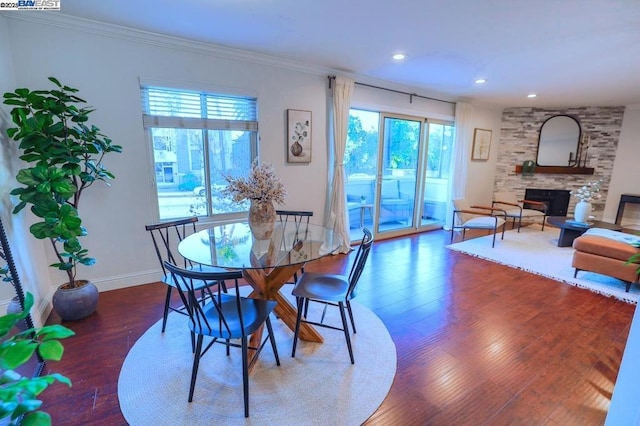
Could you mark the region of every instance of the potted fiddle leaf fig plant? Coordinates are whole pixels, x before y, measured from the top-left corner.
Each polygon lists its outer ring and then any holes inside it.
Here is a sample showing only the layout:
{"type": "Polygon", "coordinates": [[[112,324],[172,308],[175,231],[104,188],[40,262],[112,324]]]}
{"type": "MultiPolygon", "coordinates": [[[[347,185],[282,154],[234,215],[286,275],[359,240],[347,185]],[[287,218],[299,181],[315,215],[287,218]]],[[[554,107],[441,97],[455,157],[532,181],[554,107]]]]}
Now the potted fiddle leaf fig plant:
{"type": "Polygon", "coordinates": [[[88,124],[93,109],[84,105],[86,101],[76,95],[77,89],[63,85],[55,78],[49,77],[50,81],[56,86],[50,90],[30,90],[22,87],[4,94],[4,103],[13,107],[10,114],[14,127],[7,130],[8,136],[19,143],[20,157],[28,165],[17,173],[16,179],[22,186],[10,191],[21,200],[12,212],[16,214],[29,205],[37,220],[30,228],[31,234],[38,239],[49,239],[58,262],[49,265],[66,273],[68,281],[60,286],[53,296],[54,310],[65,320],[74,320],[86,317],[96,310],[98,299],[98,291],[94,284],[86,280],[77,279],[77,269],[79,265],[90,266],[96,262],[82,245],[81,238],[88,235],[78,211],[82,193],[96,182],[101,181],[107,184],[115,177],[102,163],[107,153],[120,153],[123,149],[99,131],[98,127],[88,124]]]}

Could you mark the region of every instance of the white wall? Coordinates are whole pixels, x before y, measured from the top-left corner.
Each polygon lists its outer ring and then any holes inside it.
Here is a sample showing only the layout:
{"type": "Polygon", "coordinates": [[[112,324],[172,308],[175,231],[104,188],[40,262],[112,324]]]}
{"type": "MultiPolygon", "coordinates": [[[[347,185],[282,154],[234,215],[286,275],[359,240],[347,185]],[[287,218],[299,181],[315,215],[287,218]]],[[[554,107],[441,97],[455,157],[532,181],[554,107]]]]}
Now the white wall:
{"type": "MultiPolygon", "coordinates": [[[[56,76],[62,83],[79,89],[79,95],[96,108],[92,121],[107,135],[124,148],[123,154],[110,155],[105,164],[117,176],[110,188],[99,184],[85,193],[79,210],[89,233],[84,242],[97,261],[95,267],[80,269],[78,274],[95,282],[100,290],[154,281],[159,278],[158,266],[144,225],[158,220],[151,180],[153,175],[142,126],[139,87],[139,77],[229,90],[233,93],[256,93],[259,100],[259,116],[262,160],[273,164],[279,177],[285,181],[288,195],[286,208],[312,210],[318,215],[316,220],[322,221],[326,168],[326,75],[317,75],[220,57],[200,45],[196,50],[188,43],[177,44],[176,48],[162,46],[162,40],[142,43],[131,37],[113,37],[19,20],[10,19],[8,25],[17,85],[33,88],[50,88],[47,76],[56,76]],[[311,110],[313,115],[312,138],[312,163],[307,165],[286,164],[285,112],[289,108],[311,110]]],[[[53,282],[63,282],[64,276],[51,268],[53,282]]]]}
{"type": "Polygon", "coordinates": [[[493,190],[496,172],[496,165],[499,147],[502,109],[495,109],[478,106],[474,106],[471,116],[467,143],[469,156],[467,160],[468,164],[466,192],[465,199],[471,205],[475,204],[482,205],[490,205],[493,198],[493,190]],[[474,131],[475,128],[491,130],[492,132],[491,144],[489,154],[489,159],[486,161],[471,160],[474,131]]]}
{"type": "MultiPolygon", "coordinates": [[[[640,169],[637,164],[640,157],[640,104],[626,106],[617,149],[607,198],[604,211],[603,220],[614,223],[621,194],[640,194],[640,169]]],[[[625,220],[627,220],[627,213],[629,210],[636,212],[635,222],[640,224],[640,210],[637,205],[629,205],[625,211],[625,220]]]]}

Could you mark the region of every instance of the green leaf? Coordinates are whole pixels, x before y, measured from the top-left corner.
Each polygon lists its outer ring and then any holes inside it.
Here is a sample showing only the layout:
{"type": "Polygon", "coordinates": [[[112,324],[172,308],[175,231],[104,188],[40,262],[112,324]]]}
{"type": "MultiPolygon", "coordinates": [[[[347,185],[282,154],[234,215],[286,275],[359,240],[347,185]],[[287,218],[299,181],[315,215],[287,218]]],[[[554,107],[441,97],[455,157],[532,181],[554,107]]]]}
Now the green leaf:
{"type": "Polygon", "coordinates": [[[14,369],[28,361],[35,351],[37,344],[30,341],[18,341],[8,345],[3,344],[0,348],[0,367],[7,369],[14,369]]]}
{"type": "Polygon", "coordinates": [[[96,262],[95,258],[82,258],[84,259],[79,259],[79,263],[80,263],[86,266],[91,266],[95,264],[96,262]]]}
{"type": "Polygon", "coordinates": [[[18,96],[23,97],[23,98],[28,96],[30,92],[30,90],[26,88],[19,88],[15,90],[15,92],[18,96]]]}
{"type": "Polygon", "coordinates": [[[46,360],[52,360],[59,361],[62,357],[64,350],[63,345],[59,341],[55,340],[49,340],[41,343],[38,348],[38,351],[41,357],[46,360]]]}
{"type": "Polygon", "coordinates": [[[52,82],[57,86],[61,88],[63,87],[59,80],[54,77],[48,77],[48,80],[52,82]]]}
{"type": "Polygon", "coordinates": [[[37,334],[44,341],[52,339],[63,339],[75,335],[73,331],[66,327],[59,324],[55,324],[53,325],[45,326],[40,329],[37,334]]]}
{"type": "Polygon", "coordinates": [[[58,373],[55,373],[48,375],[53,378],[59,382],[66,384],[70,387],[72,386],[72,383],[70,379],[58,373]]]}
{"type": "Polygon", "coordinates": [[[53,234],[50,226],[43,222],[39,222],[34,224],[29,228],[31,233],[35,238],[40,239],[44,239],[49,238],[53,236],[53,234]]]}
{"type": "Polygon", "coordinates": [[[21,426],[51,426],[51,418],[49,414],[41,411],[37,411],[25,415],[22,421],[21,426]]]}
{"type": "Polygon", "coordinates": [[[21,100],[15,99],[6,99],[3,103],[7,105],[26,106],[27,104],[26,102],[21,100]]]}

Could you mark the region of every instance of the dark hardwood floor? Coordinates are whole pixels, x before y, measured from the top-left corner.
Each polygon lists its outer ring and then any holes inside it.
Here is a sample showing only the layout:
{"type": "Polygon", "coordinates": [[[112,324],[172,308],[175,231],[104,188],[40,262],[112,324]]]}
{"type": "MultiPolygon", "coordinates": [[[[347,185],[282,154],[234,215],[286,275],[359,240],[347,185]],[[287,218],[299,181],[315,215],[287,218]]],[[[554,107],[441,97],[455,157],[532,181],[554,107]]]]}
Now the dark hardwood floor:
{"type": "MultiPolygon", "coordinates": [[[[398,357],[397,374],[387,398],[366,423],[370,425],[596,425],[604,423],[635,306],[554,281],[446,249],[450,234],[441,230],[406,237],[375,242],[360,283],[357,300],[371,309],[384,321],[396,345],[398,357]]],[[[117,390],[119,372],[124,358],[138,337],[161,317],[165,286],[154,283],[100,294],[99,310],[85,320],[64,323],[78,334],[66,340],[63,361],[48,364],[47,369],[67,375],[73,382],[72,389],[57,383],[43,393],[44,410],[50,413],[56,425],[126,425],[119,408],[117,390]]],[[[334,256],[306,265],[308,271],[347,271],[349,256],[334,256]]],[[[59,322],[53,315],[49,322],[59,322]]]]}

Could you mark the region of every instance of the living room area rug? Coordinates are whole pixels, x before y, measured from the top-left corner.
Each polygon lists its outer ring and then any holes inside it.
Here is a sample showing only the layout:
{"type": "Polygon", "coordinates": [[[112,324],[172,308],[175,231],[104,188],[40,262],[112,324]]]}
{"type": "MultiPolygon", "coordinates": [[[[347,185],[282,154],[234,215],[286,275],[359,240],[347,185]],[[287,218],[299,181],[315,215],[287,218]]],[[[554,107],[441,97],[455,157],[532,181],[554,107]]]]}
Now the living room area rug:
{"type": "MultiPolygon", "coordinates": [[[[395,377],[397,358],[395,345],[383,322],[370,310],[357,302],[351,301],[358,333],[351,334],[355,364],[350,363],[344,334],[340,331],[317,328],[324,339],[322,344],[299,341],[295,359],[291,357],[293,333],[282,321],[272,317],[272,322],[281,365],[277,367],[270,345],[265,346],[249,378],[249,396],[250,418],[244,419],[241,356],[239,348],[232,348],[230,356],[225,356],[225,345],[215,345],[201,359],[192,403],[187,402],[193,358],[186,316],[175,313],[170,314],[165,333],[161,332],[162,319],[148,329],[134,344],[123,363],[118,382],[118,396],[122,413],[130,425],[356,425],[360,425],[373,414],[385,398],[395,377]]],[[[338,326],[340,316],[338,309],[329,307],[324,322],[338,326]]],[[[319,319],[322,309],[319,304],[309,304],[309,317],[319,319]]],[[[281,292],[291,299],[291,285],[286,285],[281,292]]]]}
{"type": "Polygon", "coordinates": [[[574,278],[574,269],[571,264],[574,249],[570,247],[557,247],[560,229],[548,226],[542,232],[539,224],[533,224],[521,229],[519,234],[516,229],[505,232],[504,240],[496,239],[495,248],[491,248],[491,235],[471,239],[461,242],[448,245],[447,248],[511,267],[516,268],[601,294],[619,299],[628,303],[637,303],[640,292],[640,288],[636,285],[632,285],[629,293],[625,293],[625,283],[618,279],[591,272],[582,271],[578,272],[577,278],[574,278]]]}

